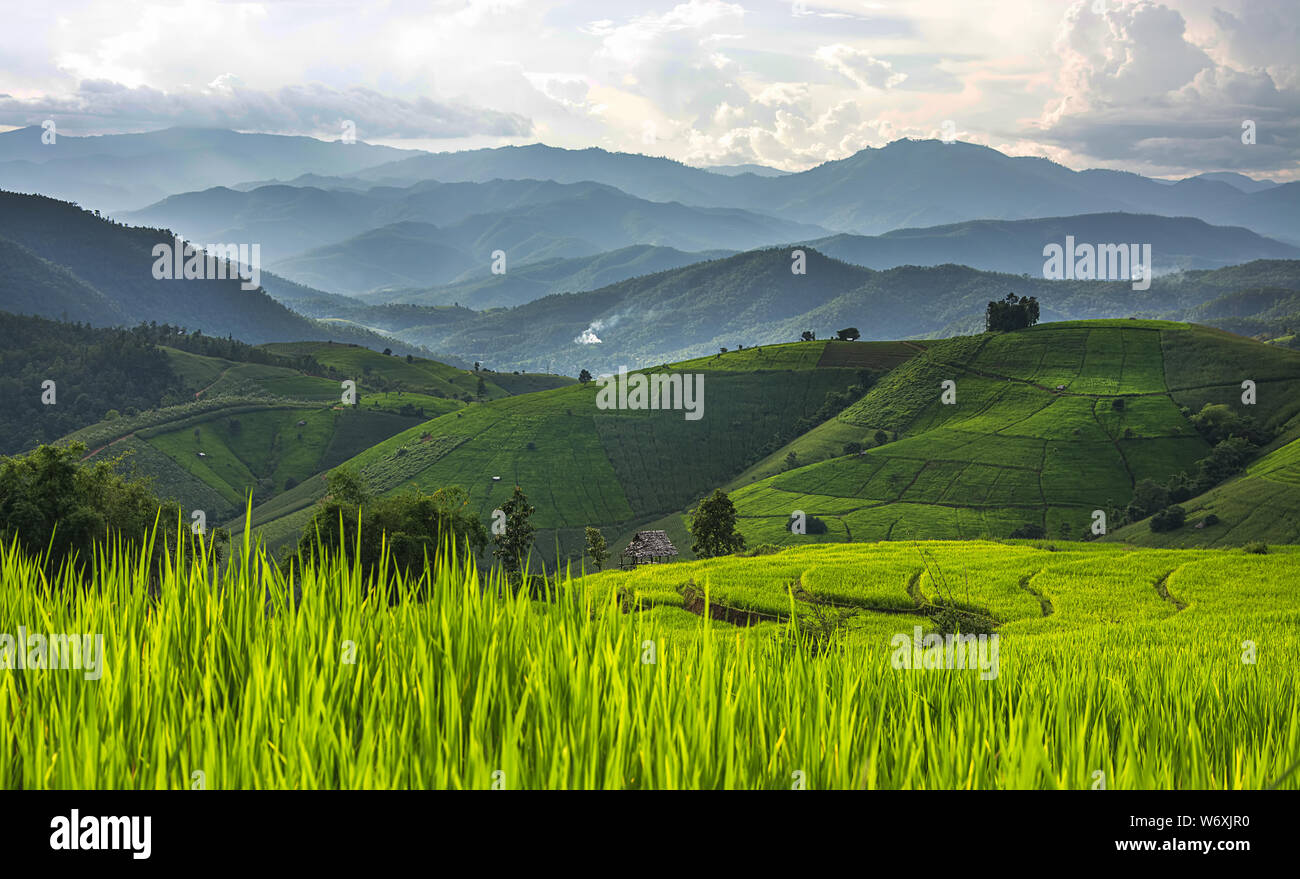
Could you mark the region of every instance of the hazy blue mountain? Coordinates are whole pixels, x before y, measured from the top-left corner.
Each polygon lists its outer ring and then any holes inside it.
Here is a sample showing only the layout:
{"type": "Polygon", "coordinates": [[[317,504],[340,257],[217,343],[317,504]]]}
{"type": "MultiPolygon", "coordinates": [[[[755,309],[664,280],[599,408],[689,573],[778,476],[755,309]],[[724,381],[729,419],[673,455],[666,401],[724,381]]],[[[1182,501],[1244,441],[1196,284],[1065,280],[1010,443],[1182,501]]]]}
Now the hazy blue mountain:
{"type": "Polygon", "coordinates": [[[1282,185],[1275,181],[1267,179],[1257,179],[1235,172],[1206,172],[1187,179],[1198,179],[1225,183],[1244,192],[1256,192],[1282,185]]]}
{"type": "Polygon", "coordinates": [[[57,135],[53,144],[42,143],[43,130],[36,125],[0,134],[0,188],[15,191],[36,192],[104,211],[120,211],[142,207],[170,194],[201,189],[243,180],[279,177],[297,177],[302,174],[349,175],[369,167],[409,156],[413,151],[361,143],[326,142],[310,137],[239,133],[222,129],[172,128],[147,133],[88,136],[57,135]]]}
{"type": "Polygon", "coordinates": [[[1035,276],[992,273],[957,265],[905,266],[879,271],[838,261],[807,247],[807,274],[792,275],[789,248],[749,252],[628,280],[588,292],[551,295],[514,308],[475,312],[466,309],[388,306],[386,312],[366,308],[352,317],[359,322],[465,360],[480,360],[499,369],[554,368],[571,375],[581,368],[609,372],[621,365],[644,366],[715,352],[721,347],[751,346],[795,339],[806,329],[822,337],[846,326],[858,327],[864,339],[887,339],[981,331],[986,302],[1013,293],[1038,297],[1043,320],[1138,316],[1180,319],[1198,306],[1240,290],[1266,287],[1300,291],[1300,260],[1263,260],[1222,269],[1184,272],[1153,279],[1150,290],[1137,291],[1127,282],[1051,281],[1035,276]]]}
{"type": "Polygon", "coordinates": [[[365,292],[379,286],[409,286],[445,283],[468,271],[474,263],[474,257],[457,247],[441,243],[442,232],[438,227],[427,223],[407,221],[369,230],[339,243],[313,249],[273,264],[274,271],[308,286],[349,295],[365,292]]]}
{"type": "Polygon", "coordinates": [[[275,185],[244,192],[221,187],[171,197],[144,210],[122,215],[128,222],[169,227],[200,243],[259,242],[265,265],[301,283],[346,295],[387,287],[428,287],[457,280],[491,277],[492,253],[504,251],[507,271],[538,260],[589,256],[642,243],[687,251],[740,250],[827,234],[826,227],[790,222],[754,212],[728,208],[704,208],[640,199],[598,183],[561,184],[552,181],[498,180],[480,184],[426,181],[407,187],[377,186],[364,192],[275,185]]]}
{"type": "Polygon", "coordinates": [[[579,258],[555,258],[532,262],[499,275],[488,275],[428,289],[398,288],[381,289],[360,298],[371,303],[410,303],[429,306],[461,304],[477,310],[518,305],[555,293],[591,290],[631,278],[730,255],[732,251],[722,250],[691,252],[651,245],[635,245],[579,258]]]}
{"type": "MultiPolygon", "coordinates": [[[[261,289],[244,290],[239,279],[156,280],[153,276],[155,244],[174,242],[167,230],[128,227],[103,219],[75,205],[45,197],[0,192],[0,288],[0,311],[87,322],[96,326],[121,326],[153,321],[182,326],[211,335],[231,335],[248,343],[329,338],[418,354],[418,346],[393,343],[365,330],[348,327],[327,328],[289,309],[261,289]]],[[[264,272],[263,284],[277,283],[264,272]]]]}
{"type": "Polygon", "coordinates": [[[1300,259],[1300,248],[1260,236],[1246,228],[1212,226],[1198,219],[1115,213],[1024,220],[979,220],[935,227],[896,230],[877,236],[839,235],[808,242],[823,254],[878,270],[903,265],[939,265],[951,262],[996,272],[1042,274],[1044,245],[1054,243],[1064,246],[1067,236],[1073,236],[1077,244],[1128,243],[1150,244],[1156,274],[1177,270],[1215,268],[1260,259],[1300,259]]]}
{"type": "Polygon", "coordinates": [[[1170,184],[1135,174],[1106,170],[1077,171],[1038,157],[1010,157],[990,148],[959,142],[945,143],[935,140],[902,140],[798,173],[775,177],[727,176],[666,159],[592,149],[568,150],[539,145],[420,155],[371,168],[356,175],[366,180],[402,184],[424,179],[482,181],[498,178],[540,178],[563,182],[596,181],[651,200],[749,209],[856,234],[880,234],[893,229],[942,225],[977,219],[1021,219],[1119,211],[1200,218],[1212,224],[1241,226],[1288,243],[1300,244],[1300,182],[1249,193],[1218,180],[1193,178],[1170,184]]]}
{"type": "Polygon", "coordinates": [[[782,170],[754,163],[743,163],[741,164],[707,166],[703,169],[713,173],[728,176],[737,176],[750,173],[760,177],[775,177],[784,176],[790,173],[782,170]]]}

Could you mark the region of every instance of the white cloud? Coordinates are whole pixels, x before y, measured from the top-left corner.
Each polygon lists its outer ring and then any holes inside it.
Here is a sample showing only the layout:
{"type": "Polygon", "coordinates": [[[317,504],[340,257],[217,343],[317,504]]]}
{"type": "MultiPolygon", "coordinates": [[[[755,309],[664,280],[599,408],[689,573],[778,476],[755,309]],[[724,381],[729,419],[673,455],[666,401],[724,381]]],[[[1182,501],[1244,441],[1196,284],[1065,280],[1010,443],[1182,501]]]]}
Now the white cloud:
{"type": "Polygon", "coordinates": [[[1228,60],[1253,54],[1240,45],[1243,36],[1277,20],[1266,2],[1247,7],[1241,18],[1215,9],[1212,19],[1219,30],[1202,45],[1194,42],[1181,12],[1147,0],[1127,5],[1111,4],[1102,15],[1080,0],[1065,15],[1055,44],[1062,60],[1057,90],[1039,117],[1036,139],[1060,149],[1070,165],[1092,160],[1146,173],[1171,174],[1219,168],[1269,170],[1290,169],[1293,176],[1300,143],[1300,95],[1291,66],[1275,55],[1276,65],[1236,68],[1228,60]],[[1259,131],[1256,145],[1246,146],[1239,139],[1242,121],[1255,120],[1259,131]]]}
{"type": "Polygon", "coordinates": [[[838,73],[863,88],[874,89],[892,88],[906,80],[906,74],[894,72],[889,62],[877,59],[865,51],[843,44],[833,44],[817,48],[815,58],[829,69],[838,73]]]}
{"type": "Polygon", "coordinates": [[[357,4],[351,0],[62,0],[6,10],[0,49],[0,124],[22,124],[59,114],[86,133],[191,124],[336,136],[338,119],[353,118],[363,139],[439,150],[540,140],[557,145],[646,151],[688,161],[760,162],[794,170],[905,136],[931,137],[952,119],[963,139],[1085,167],[1110,165],[1163,174],[1230,168],[1288,179],[1299,177],[1300,80],[1295,0],[1107,0],[1105,14],[1093,13],[1093,0],[926,0],[820,0],[805,3],[745,4],[721,0],[387,0],[382,4],[357,4]],[[1236,136],[1243,118],[1258,122],[1258,144],[1245,151],[1236,136]],[[198,26],[213,39],[180,39],[198,26]]]}
{"type": "Polygon", "coordinates": [[[25,125],[52,118],[68,127],[126,131],[174,125],[220,127],[280,133],[338,136],[342,120],[353,120],[360,138],[446,138],[485,134],[522,137],[530,132],[529,121],[520,116],[423,98],[400,99],[365,88],[336,89],[318,84],[287,85],[271,93],[245,87],[234,74],[222,74],[204,87],[165,91],[146,86],[131,87],[105,80],[85,80],[70,94],[22,99],[0,94],[0,124],[25,125]]]}

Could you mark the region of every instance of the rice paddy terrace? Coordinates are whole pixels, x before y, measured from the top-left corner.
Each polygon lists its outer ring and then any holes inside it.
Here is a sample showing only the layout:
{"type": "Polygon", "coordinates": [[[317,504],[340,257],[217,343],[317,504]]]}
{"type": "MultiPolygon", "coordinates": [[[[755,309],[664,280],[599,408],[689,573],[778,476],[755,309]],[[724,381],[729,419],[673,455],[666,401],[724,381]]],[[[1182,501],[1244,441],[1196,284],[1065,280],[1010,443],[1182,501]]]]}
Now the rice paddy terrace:
{"type": "Polygon", "coordinates": [[[1049,537],[1081,538],[1091,526],[1093,510],[1123,508],[1139,479],[1162,481],[1193,466],[1210,448],[1186,417],[1210,402],[1248,411],[1262,427],[1293,431],[1300,408],[1300,354],[1204,327],[1158,321],[1108,320],[1046,324],[1013,333],[956,338],[928,344],[835,419],[835,439],[856,435],[869,449],[804,466],[745,485],[732,495],[750,544],[894,539],[1005,537],[1024,525],[1041,526],[1049,537]],[[825,524],[824,533],[793,534],[786,528],[795,510],[825,524]],[[1257,402],[1250,407],[1242,403],[1242,381],[1256,382],[1257,402]],[[888,440],[876,445],[877,430],[888,440]]]}
{"type": "Polygon", "coordinates": [[[275,355],[309,358],[337,372],[329,377],[279,365],[236,361],[163,347],[194,402],[94,424],[63,439],[85,443],[89,459],[114,458],[125,453],[138,473],[151,477],[160,496],[179,501],[186,509],[203,509],[215,525],[242,514],[249,497],[262,504],[314,478],[380,442],[428,418],[462,409],[471,398],[496,399],[575,383],[562,376],[474,372],[427,359],[389,356],[357,345],[323,342],[296,342],[260,346],[275,355]],[[359,404],[355,407],[342,404],[341,376],[356,381],[359,404]]]}
{"type": "Polygon", "coordinates": [[[1121,529],[1107,538],[1145,546],[1229,546],[1252,542],[1291,544],[1300,543],[1300,440],[1293,440],[1251,463],[1244,473],[1182,504],[1187,513],[1187,525],[1174,531],[1153,532],[1145,519],[1121,529]]]}
{"type": "MultiPolygon", "coordinates": [[[[915,351],[902,343],[815,342],[765,346],[723,353],[643,372],[704,375],[703,416],[691,421],[679,410],[600,409],[597,383],[567,387],[473,404],[409,429],[358,454],[348,464],[357,468],[373,491],[387,493],[416,487],[429,492],[451,484],[467,488],[472,506],[486,522],[519,484],[537,510],[532,520],[539,529],[537,549],[550,557],[558,540],[562,553],[579,549],[587,525],[606,527],[611,536],[632,526],[681,509],[800,432],[799,422],[814,415],[832,392],[843,392],[856,383],[863,368],[881,372],[907,360],[915,351]]],[[[310,516],[323,485],[313,491],[301,489],[254,511],[253,521],[273,543],[297,532],[310,516]]]]}

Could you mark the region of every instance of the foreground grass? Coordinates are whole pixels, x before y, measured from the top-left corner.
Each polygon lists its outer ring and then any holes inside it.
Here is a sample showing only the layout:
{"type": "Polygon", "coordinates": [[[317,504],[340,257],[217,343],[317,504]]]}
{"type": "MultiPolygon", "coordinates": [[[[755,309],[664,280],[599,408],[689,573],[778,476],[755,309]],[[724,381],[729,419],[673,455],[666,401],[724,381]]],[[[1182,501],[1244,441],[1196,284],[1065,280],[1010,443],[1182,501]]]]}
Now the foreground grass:
{"type": "MultiPolygon", "coordinates": [[[[406,598],[395,605],[366,591],[357,570],[324,561],[301,570],[301,600],[292,600],[290,585],[246,537],[240,562],[217,577],[201,561],[175,556],[149,598],[139,556],[121,550],[105,555],[88,590],[45,578],[36,562],[0,548],[0,632],[103,633],[106,659],[98,681],[74,671],[0,670],[0,788],[190,788],[200,777],[207,788],[789,788],[800,781],[810,788],[1089,788],[1102,771],[1108,788],[1249,788],[1269,785],[1298,757],[1296,555],[1201,554],[1180,584],[1183,609],[1107,622],[1105,608],[1071,626],[1026,618],[1003,638],[1000,676],[988,681],[969,671],[895,671],[880,638],[856,637],[815,655],[783,623],[738,630],[670,606],[620,613],[614,574],[557,582],[546,601],[511,594],[499,580],[445,558],[400,587],[406,598]],[[1258,642],[1257,663],[1240,661],[1242,638],[1258,642]]],[[[708,585],[708,567],[748,564],[755,579],[788,556],[694,563],[696,582],[708,585]]],[[[870,582],[873,546],[861,546],[855,563],[870,582]]],[[[1096,554],[1110,584],[1118,577],[1114,553],[1096,554]]],[[[878,631],[910,632],[913,617],[903,616],[878,631]]],[[[1077,559],[1058,582],[1078,585],[1077,559]]],[[[942,563],[945,544],[930,551],[942,563]]]]}

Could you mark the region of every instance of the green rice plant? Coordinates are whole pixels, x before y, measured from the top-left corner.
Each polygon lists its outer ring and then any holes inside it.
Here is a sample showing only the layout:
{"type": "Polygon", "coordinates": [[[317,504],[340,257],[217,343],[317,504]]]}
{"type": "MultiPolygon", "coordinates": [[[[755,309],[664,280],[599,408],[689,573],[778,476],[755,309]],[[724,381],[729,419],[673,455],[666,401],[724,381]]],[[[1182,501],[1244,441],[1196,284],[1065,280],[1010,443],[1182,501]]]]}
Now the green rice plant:
{"type": "MultiPolygon", "coordinates": [[[[551,575],[539,599],[512,591],[496,571],[480,571],[446,546],[412,578],[381,569],[374,576],[393,580],[400,599],[391,603],[353,568],[327,555],[299,560],[282,572],[246,530],[235,562],[219,572],[179,547],[170,550],[151,590],[145,550],[118,543],[98,552],[90,582],[43,574],[42,564],[11,546],[0,548],[0,632],[102,633],[101,674],[94,680],[75,670],[0,668],[0,788],[644,788],[1087,788],[1100,769],[1110,788],[1257,788],[1278,780],[1300,752],[1296,577],[1300,554],[1152,551],[1078,544],[1062,556],[1038,546],[936,542],[925,547],[946,572],[966,578],[1048,569],[1036,582],[1061,608],[1054,615],[1005,623],[999,675],[988,680],[964,670],[899,671],[891,662],[891,634],[910,633],[916,616],[865,612],[859,626],[813,650],[801,632],[789,579],[819,568],[891,572],[916,548],[901,544],[822,546],[588,576],[551,575]],[[665,594],[685,574],[712,600],[714,579],[738,596],[765,592],[786,606],[785,621],[738,628],[676,607],[620,608],[618,587],[665,594]],[[1241,640],[1257,644],[1257,662],[1242,662],[1241,640]]],[[[907,585],[891,573],[883,579],[904,595],[907,585]]],[[[1279,786],[1300,787],[1294,773],[1279,786]]]]}

